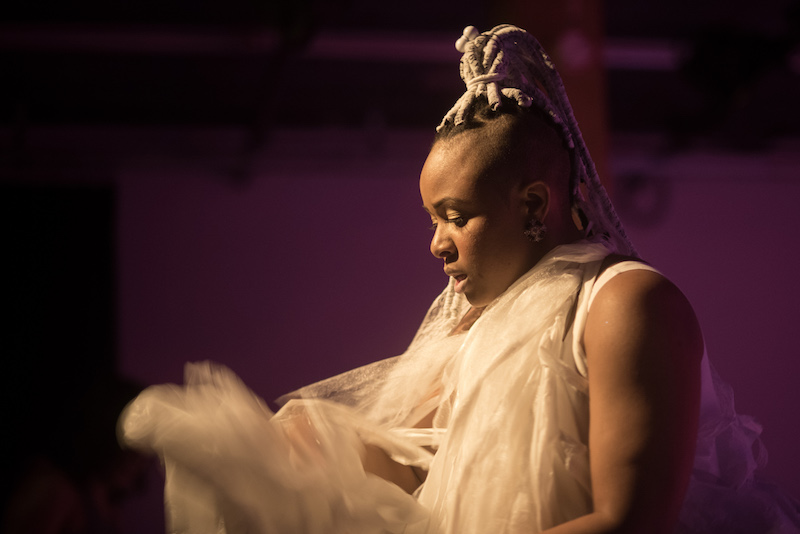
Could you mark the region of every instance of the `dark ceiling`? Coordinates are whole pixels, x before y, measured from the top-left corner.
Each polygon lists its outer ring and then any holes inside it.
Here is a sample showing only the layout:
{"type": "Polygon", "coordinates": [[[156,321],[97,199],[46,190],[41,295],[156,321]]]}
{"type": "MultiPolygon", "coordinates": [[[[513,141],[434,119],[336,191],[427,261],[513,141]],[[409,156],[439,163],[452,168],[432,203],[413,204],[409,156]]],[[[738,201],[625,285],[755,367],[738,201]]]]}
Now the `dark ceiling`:
{"type": "MultiPolygon", "coordinates": [[[[54,124],[245,126],[263,130],[278,126],[351,125],[374,122],[395,127],[432,127],[462,91],[452,43],[466,22],[484,29],[497,22],[497,5],[488,0],[379,2],[363,0],[306,0],[279,2],[268,0],[145,0],[114,2],[95,0],[64,1],[46,0],[0,6],[0,124],[19,127],[54,124]]],[[[775,137],[800,134],[800,56],[798,52],[798,0],[727,1],[607,0],[604,4],[611,127],[615,131],[665,131],[680,141],[710,134],[731,143],[757,148],[775,137]]]]}

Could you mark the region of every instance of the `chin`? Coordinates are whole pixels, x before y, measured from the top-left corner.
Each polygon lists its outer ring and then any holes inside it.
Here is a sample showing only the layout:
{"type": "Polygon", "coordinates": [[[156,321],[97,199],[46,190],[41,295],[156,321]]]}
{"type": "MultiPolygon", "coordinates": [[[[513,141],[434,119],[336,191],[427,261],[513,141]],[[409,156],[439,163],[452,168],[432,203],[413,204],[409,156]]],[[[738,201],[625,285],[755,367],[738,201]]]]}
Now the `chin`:
{"type": "Polygon", "coordinates": [[[491,297],[484,294],[476,294],[468,292],[465,292],[465,296],[470,305],[475,308],[479,308],[484,307],[491,303],[496,297],[491,297]]]}

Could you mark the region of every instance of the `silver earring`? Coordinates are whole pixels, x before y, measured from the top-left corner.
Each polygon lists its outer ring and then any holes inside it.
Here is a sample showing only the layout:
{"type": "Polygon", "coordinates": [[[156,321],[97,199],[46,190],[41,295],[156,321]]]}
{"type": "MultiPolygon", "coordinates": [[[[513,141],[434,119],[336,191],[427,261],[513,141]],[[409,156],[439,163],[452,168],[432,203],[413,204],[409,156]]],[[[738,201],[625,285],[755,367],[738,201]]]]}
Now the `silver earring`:
{"type": "Polygon", "coordinates": [[[544,239],[547,229],[546,225],[542,222],[536,219],[532,219],[527,222],[526,227],[523,233],[530,240],[535,243],[541,242],[544,239]]]}

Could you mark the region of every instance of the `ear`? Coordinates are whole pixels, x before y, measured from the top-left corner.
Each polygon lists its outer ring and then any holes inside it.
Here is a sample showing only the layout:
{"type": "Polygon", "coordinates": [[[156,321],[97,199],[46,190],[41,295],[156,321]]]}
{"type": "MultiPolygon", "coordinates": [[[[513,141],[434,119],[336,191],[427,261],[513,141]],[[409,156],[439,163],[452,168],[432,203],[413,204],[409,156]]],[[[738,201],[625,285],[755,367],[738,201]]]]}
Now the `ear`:
{"type": "Polygon", "coordinates": [[[550,200],[550,189],[548,185],[540,180],[526,185],[522,188],[523,201],[527,212],[526,219],[535,219],[543,222],[549,212],[550,200]]]}

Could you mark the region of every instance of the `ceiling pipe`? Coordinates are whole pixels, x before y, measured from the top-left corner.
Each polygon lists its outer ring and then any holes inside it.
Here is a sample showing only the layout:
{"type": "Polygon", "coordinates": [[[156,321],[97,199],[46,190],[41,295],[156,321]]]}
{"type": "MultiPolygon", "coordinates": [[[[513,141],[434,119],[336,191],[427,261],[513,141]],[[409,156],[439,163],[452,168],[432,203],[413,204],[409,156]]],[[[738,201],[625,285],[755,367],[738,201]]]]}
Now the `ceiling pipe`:
{"type": "MultiPolygon", "coordinates": [[[[281,46],[281,35],[277,30],[245,31],[194,30],[169,28],[151,28],[71,26],[0,26],[0,50],[36,52],[64,52],[94,54],[222,55],[272,54],[281,46]]],[[[452,35],[406,33],[348,32],[325,31],[318,34],[311,40],[302,54],[303,58],[338,61],[365,61],[431,63],[451,63],[458,58],[452,35]]],[[[665,40],[606,39],[602,47],[602,57],[606,68],[614,70],[659,71],[674,71],[678,69],[688,49],[686,44],[665,40]]],[[[800,75],[800,50],[791,55],[789,63],[793,72],[800,75]]]]}

